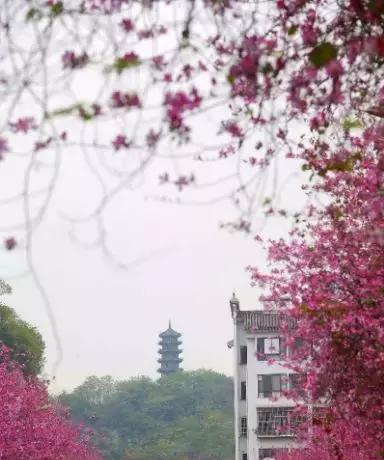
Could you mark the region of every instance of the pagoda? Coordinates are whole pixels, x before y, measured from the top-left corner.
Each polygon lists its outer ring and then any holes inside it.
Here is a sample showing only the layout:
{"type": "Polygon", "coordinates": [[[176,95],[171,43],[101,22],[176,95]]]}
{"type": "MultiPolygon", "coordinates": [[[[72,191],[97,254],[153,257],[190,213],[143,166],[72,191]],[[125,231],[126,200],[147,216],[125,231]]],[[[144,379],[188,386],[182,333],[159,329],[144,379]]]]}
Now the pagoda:
{"type": "Polygon", "coordinates": [[[161,375],[164,375],[183,370],[179,367],[182,360],[179,356],[182,351],[180,348],[181,342],[180,338],[181,334],[172,329],[170,320],[169,322],[169,326],[167,330],[159,334],[160,339],[159,344],[161,348],[159,349],[160,359],[157,360],[160,364],[158,371],[161,375]]]}

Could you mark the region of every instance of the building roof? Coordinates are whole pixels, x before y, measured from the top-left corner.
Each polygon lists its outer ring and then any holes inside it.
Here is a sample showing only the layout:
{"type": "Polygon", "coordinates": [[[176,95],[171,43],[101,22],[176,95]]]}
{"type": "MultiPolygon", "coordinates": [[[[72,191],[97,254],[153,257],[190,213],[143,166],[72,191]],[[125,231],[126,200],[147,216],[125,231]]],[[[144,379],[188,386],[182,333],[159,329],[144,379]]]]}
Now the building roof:
{"type": "Polygon", "coordinates": [[[174,330],[171,326],[171,321],[169,321],[169,324],[168,329],[163,332],[159,334],[159,337],[169,337],[171,336],[176,337],[180,337],[181,335],[181,334],[174,330]]]}
{"type": "MultiPolygon", "coordinates": [[[[282,322],[285,316],[281,313],[276,311],[260,310],[239,310],[236,315],[236,323],[242,323],[245,329],[253,332],[258,332],[260,331],[267,332],[271,331],[272,332],[278,331],[282,326],[282,322]]],[[[294,324],[292,320],[289,320],[289,326],[294,328],[294,324]]]]}

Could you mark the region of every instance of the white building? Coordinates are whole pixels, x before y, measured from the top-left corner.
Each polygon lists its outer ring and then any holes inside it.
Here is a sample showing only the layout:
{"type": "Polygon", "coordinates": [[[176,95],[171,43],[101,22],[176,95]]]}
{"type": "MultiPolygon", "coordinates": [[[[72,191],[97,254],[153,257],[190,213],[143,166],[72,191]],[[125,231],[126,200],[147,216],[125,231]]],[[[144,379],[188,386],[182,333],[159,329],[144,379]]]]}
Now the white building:
{"type": "Polygon", "coordinates": [[[275,450],[296,447],[291,429],[294,422],[294,417],[291,413],[295,403],[291,400],[286,398],[283,393],[287,390],[292,389],[297,381],[297,375],[293,374],[283,366],[287,351],[279,334],[279,322],[281,317],[276,311],[256,310],[252,311],[240,310],[239,302],[234,295],[230,302],[231,312],[234,324],[234,339],[227,344],[233,350],[234,358],[234,394],[235,416],[236,460],[250,460],[273,459],[275,450]]]}

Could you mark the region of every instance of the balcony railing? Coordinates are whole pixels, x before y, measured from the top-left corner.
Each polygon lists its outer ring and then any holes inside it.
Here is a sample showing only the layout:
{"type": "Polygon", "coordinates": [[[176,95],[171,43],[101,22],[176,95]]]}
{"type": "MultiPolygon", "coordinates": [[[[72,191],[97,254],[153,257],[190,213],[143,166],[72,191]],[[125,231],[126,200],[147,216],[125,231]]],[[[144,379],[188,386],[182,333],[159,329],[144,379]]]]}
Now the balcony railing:
{"type": "Polygon", "coordinates": [[[260,437],[290,437],[295,435],[298,425],[304,421],[303,416],[293,412],[293,408],[272,407],[274,408],[257,408],[257,422],[256,434],[260,437]]]}
{"type": "Polygon", "coordinates": [[[262,392],[258,392],[258,397],[261,398],[279,398],[283,395],[282,391],[260,391],[262,392]]]}

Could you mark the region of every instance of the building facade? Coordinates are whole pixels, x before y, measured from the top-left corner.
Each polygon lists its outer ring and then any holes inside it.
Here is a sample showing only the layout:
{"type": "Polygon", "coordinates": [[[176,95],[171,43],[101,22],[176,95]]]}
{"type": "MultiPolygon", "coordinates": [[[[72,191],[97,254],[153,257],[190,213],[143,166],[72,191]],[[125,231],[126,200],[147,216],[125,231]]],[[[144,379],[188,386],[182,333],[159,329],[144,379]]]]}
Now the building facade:
{"type": "Polygon", "coordinates": [[[180,355],[182,352],[180,346],[182,343],[181,339],[181,334],[171,328],[171,322],[169,322],[169,326],[167,330],[159,334],[159,342],[160,347],[159,351],[160,357],[157,361],[160,363],[160,367],[157,371],[162,375],[166,375],[178,371],[182,370],[180,367],[180,363],[183,361],[180,355]]]}
{"type": "Polygon", "coordinates": [[[288,449],[296,447],[292,431],[294,424],[294,416],[291,412],[296,403],[284,396],[285,392],[294,388],[297,381],[297,375],[291,373],[284,365],[287,351],[283,341],[279,334],[280,315],[275,311],[257,310],[241,310],[239,302],[234,295],[230,302],[231,312],[234,325],[234,335],[233,340],[227,344],[232,349],[234,358],[234,395],[235,417],[236,460],[258,460],[273,459],[276,452],[280,449],[288,449]]]}

